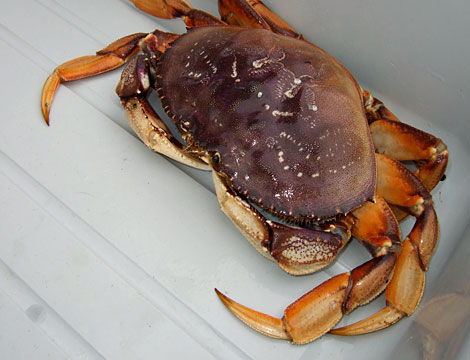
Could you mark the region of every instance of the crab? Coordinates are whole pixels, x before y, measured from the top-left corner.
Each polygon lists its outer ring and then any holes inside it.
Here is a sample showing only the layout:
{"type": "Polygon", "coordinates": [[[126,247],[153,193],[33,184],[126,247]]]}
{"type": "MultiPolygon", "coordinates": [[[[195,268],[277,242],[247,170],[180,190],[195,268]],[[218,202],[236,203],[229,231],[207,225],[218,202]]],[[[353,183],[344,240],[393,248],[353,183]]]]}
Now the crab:
{"type": "Polygon", "coordinates": [[[438,240],[438,223],[430,192],[444,175],[448,160],[447,146],[438,138],[402,122],[379,100],[362,88],[344,66],[328,53],[309,42],[259,0],[219,0],[220,19],[192,7],[186,0],[132,0],[138,8],[157,17],[183,19],[189,31],[181,35],[156,30],[151,33],[138,33],[121,38],[93,55],[75,59],[58,66],[44,83],[41,102],[43,115],[48,125],[51,102],[60,83],[100,74],[126,64],[116,89],[130,125],[140,138],[150,149],[194,168],[212,171],[217,197],[222,210],[240,231],[263,256],[278,263],[282,269],[293,275],[311,274],[331,264],[352,237],[358,239],[371,254],[371,259],[348,272],[334,276],[298,299],[286,308],[282,319],[269,316],[239,304],[214,289],[230,311],[252,328],[266,335],[299,344],[308,343],[327,333],[342,335],[358,335],[382,329],[413,313],[419,304],[425,284],[425,274],[438,240]],[[374,299],[385,290],[386,304],[382,310],[356,323],[340,328],[334,328],[343,316],[374,299]],[[173,135],[149,102],[148,95],[153,90],[157,92],[168,116],[174,123],[181,137],[173,135]],[[399,221],[410,215],[417,219],[411,231],[402,242],[399,221]],[[404,165],[403,161],[414,162],[414,172],[404,165]]]}

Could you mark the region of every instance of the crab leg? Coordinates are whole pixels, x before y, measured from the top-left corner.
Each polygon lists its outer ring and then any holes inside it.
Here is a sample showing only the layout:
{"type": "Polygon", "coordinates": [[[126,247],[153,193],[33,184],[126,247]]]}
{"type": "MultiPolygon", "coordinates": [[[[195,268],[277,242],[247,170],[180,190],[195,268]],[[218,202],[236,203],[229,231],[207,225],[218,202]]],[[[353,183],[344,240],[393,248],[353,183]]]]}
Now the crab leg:
{"type": "Polygon", "coordinates": [[[366,90],[362,90],[363,94],[363,99],[367,117],[370,123],[374,121],[379,119],[383,119],[395,121],[400,121],[384,104],[383,102],[376,98],[374,98],[370,92],[366,90]]]}
{"type": "Polygon", "coordinates": [[[386,307],[382,310],[365,319],[353,324],[337,329],[330,332],[337,335],[356,335],[376,331],[392,325],[403,317],[411,315],[417,308],[424,290],[425,282],[425,272],[429,265],[430,259],[437,244],[438,234],[438,226],[437,217],[433,208],[430,195],[422,183],[407,168],[397,161],[384,155],[377,155],[377,169],[378,175],[377,192],[383,196],[386,201],[399,206],[409,211],[412,215],[416,216],[417,220],[412,230],[403,243],[397,262],[395,271],[392,279],[386,290],[386,307]]]}
{"type": "Polygon", "coordinates": [[[376,194],[375,202],[367,202],[357,209],[352,212],[353,222],[351,231],[355,238],[359,239],[362,243],[371,253],[374,257],[386,254],[392,248],[399,248],[401,235],[399,225],[392,211],[385,200],[380,196],[376,194]]]}
{"type": "Polygon", "coordinates": [[[222,20],[231,25],[236,25],[248,27],[268,29],[276,33],[296,38],[303,38],[303,36],[298,34],[295,30],[282,19],[267,7],[259,0],[219,0],[219,10],[222,20]]]}
{"type": "Polygon", "coordinates": [[[225,25],[225,23],[219,19],[203,11],[193,8],[190,3],[184,0],[130,0],[137,8],[153,16],[160,18],[167,19],[182,18],[187,27],[194,27],[208,25],[225,25]]]}
{"type": "Polygon", "coordinates": [[[163,52],[171,42],[175,40],[179,35],[155,30],[155,32],[149,34],[143,33],[138,33],[121,38],[115,41],[94,55],[89,55],[70,60],[58,66],[48,78],[43,86],[41,100],[41,106],[43,117],[49,126],[49,115],[52,102],[58,87],[61,83],[90,77],[116,69],[125,63],[134,56],[137,52],[143,48],[147,52],[154,53],[158,51],[163,52]]]}
{"type": "Polygon", "coordinates": [[[148,34],[138,33],[121,38],[98,52],[94,55],[83,56],[66,62],[58,66],[48,78],[43,87],[41,98],[41,106],[43,117],[49,126],[49,114],[52,102],[56,91],[60,83],[76,80],[96,75],[118,68],[137,52],[139,48],[139,41],[148,34]]]}
{"type": "Polygon", "coordinates": [[[344,313],[348,313],[356,307],[367,303],[383,291],[384,286],[391,277],[395,265],[396,257],[394,253],[390,253],[371,260],[349,272],[340,274],[326,281],[304,295],[286,308],[282,319],[278,319],[243,306],[230,299],[215,289],[218,296],[231,312],[246,324],[259,332],[272,337],[289,340],[297,344],[302,344],[310,342],[323,335],[339,322],[344,313]]]}
{"type": "Polygon", "coordinates": [[[439,139],[431,135],[404,123],[387,120],[377,120],[370,125],[371,133],[377,152],[388,155],[400,161],[413,160],[420,160],[418,169],[415,173],[429,191],[433,189],[441,179],[446,169],[448,161],[448,153],[446,145],[439,139]]]}
{"type": "Polygon", "coordinates": [[[377,152],[390,156],[399,161],[415,161],[418,167],[415,173],[430,192],[443,177],[448,163],[448,153],[446,145],[439,138],[401,122],[381,101],[373,97],[370,92],[363,90],[364,104],[367,116],[370,123],[370,129],[375,147],[377,152]]]}

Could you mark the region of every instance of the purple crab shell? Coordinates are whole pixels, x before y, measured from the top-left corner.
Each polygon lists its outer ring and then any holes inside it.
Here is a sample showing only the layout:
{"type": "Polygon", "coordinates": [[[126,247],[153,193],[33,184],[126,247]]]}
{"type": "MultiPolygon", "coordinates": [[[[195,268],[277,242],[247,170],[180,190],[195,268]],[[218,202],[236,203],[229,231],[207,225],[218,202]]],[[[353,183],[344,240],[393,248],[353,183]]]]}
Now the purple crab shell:
{"type": "Polygon", "coordinates": [[[214,169],[226,178],[230,187],[239,195],[279,216],[292,220],[325,219],[350,211],[373,197],[375,189],[375,155],[364,110],[361,89],[350,73],[333,57],[311,43],[275,34],[267,30],[242,28],[229,26],[210,26],[191,29],[177,39],[161,57],[158,64],[156,86],[165,109],[189,144],[212,155],[214,169]]]}

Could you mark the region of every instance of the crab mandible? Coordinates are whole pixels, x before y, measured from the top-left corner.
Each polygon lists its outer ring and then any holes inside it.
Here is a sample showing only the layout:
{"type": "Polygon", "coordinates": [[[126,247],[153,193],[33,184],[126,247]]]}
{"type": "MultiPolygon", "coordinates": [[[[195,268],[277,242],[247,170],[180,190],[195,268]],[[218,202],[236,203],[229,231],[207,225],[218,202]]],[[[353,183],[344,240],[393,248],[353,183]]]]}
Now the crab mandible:
{"type": "Polygon", "coordinates": [[[202,11],[194,9],[184,0],[132,0],[137,7],[148,13],[161,18],[182,18],[189,29],[183,36],[156,30],[149,34],[140,33],[121,38],[96,54],[75,59],[60,65],[49,77],[44,85],[41,102],[44,117],[49,124],[50,105],[59,83],[99,74],[127,63],[116,89],[130,124],[145,144],[153,150],[195,168],[212,170],[217,196],[223,211],[262,255],[277,262],[286,272],[296,275],[315,272],[331,263],[352,235],[361,241],[373,256],[371,260],[346,273],[333,277],[300,298],[287,308],[282,319],[273,318],[237,304],[216,290],[221,300],[239,318],[253,328],[269,336],[290,340],[295,343],[307,343],[328,332],[344,335],[362,334],[387,327],[415,310],[423,293],[425,274],[438,237],[438,224],[430,193],[444,174],[448,159],[447,147],[440,139],[401,122],[378,100],[361,88],[349,72],[332,56],[307,41],[258,0],[219,0],[220,20],[202,11]],[[386,289],[387,304],[384,309],[368,318],[340,329],[331,330],[343,315],[372,300],[386,289]],[[184,146],[174,137],[147,101],[147,94],[153,89],[157,91],[168,115],[173,120],[185,141],[184,146]],[[416,224],[402,243],[398,221],[408,215],[416,217],[416,224]],[[399,162],[407,160],[415,160],[418,169],[413,173],[399,162]],[[279,218],[282,223],[264,219],[263,210],[279,218]]]}

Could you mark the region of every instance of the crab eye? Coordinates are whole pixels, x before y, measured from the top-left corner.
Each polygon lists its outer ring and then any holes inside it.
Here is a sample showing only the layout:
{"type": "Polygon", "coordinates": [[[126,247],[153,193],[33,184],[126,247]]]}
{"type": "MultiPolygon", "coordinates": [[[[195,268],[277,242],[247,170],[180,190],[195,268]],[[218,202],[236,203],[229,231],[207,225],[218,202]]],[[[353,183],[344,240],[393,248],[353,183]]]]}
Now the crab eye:
{"type": "Polygon", "coordinates": [[[211,164],[215,166],[220,164],[220,154],[217,152],[216,152],[212,154],[211,159],[211,164]]]}

